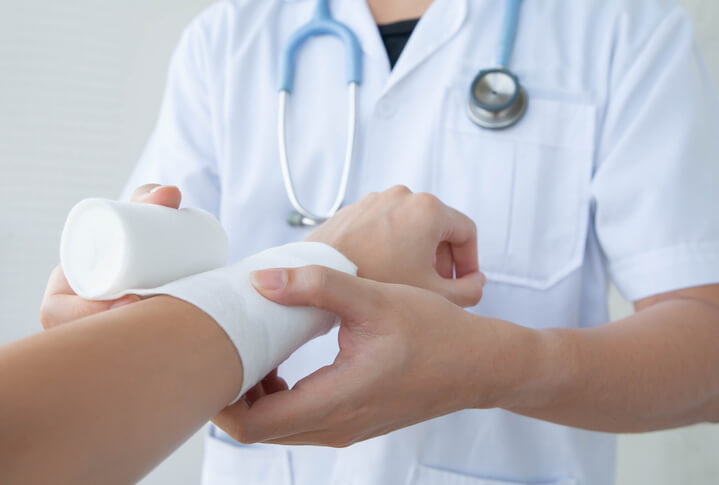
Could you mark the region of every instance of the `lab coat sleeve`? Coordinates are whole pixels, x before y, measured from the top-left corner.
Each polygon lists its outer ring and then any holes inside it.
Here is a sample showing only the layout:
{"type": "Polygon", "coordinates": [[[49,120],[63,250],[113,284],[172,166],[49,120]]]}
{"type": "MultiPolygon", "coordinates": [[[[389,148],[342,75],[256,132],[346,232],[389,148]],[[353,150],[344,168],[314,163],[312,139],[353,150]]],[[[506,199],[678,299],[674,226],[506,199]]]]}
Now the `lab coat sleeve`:
{"type": "Polygon", "coordinates": [[[592,182],[592,192],[596,233],[607,261],[610,275],[624,297],[631,301],[674,290],[719,282],[719,100],[715,87],[698,52],[690,19],[681,7],[672,7],[643,37],[632,32],[632,20],[626,17],[619,22],[609,81],[609,95],[597,149],[597,163],[592,182]]]}
{"type": "Polygon", "coordinates": [[[207,11],[196,19],[184,32],[171,60],[166,88],[157,124],[146,148],[124,189],[122,199],[128,199],[135,188],[146,183],[154,183],[179,186],[183,195],[183,206],[201,208],[218,216],[220,188],[215,137],[213,133],[211,97],[211,77],[208,66],[207,43],[208,30],[207,17],[215,15],[214,8],[207,11]]]}

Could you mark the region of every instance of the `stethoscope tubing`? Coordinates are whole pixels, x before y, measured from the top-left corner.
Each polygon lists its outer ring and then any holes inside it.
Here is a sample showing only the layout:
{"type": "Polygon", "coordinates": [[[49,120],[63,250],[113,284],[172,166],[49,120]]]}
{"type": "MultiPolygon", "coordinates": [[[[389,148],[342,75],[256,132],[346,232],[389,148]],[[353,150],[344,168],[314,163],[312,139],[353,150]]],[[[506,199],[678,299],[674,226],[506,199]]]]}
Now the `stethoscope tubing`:
{"type": "Polygon", "coordinates": [[[281,90],[279,94],[278,133],[279,150],[283,181],[288,197],[294,209],[302,218],[293,224],[298,225],[315,225],[320,224],[334,215],[341,207],[345,199],[356,145],[357,125],[357,110],[358,84],[351,81],[348,85],[348,105],[347,140],[343,168],[336,197],[330,208],[325,215],[318,215],[305,208],[300,202],[294,185],[289,161],[287,143],[287,125],[286,121],[290,96],[289,91],[281,90]]]}
{"type": "MultiPolygon", "coordinates": [[[[345,199],[356,146],[358,113],[357,106],[358,88],[362,81],[362,51],[358,39],[348,27],[332,18],[328,0],[317,0],[312,19],[293,34],[281,58],[279,67],[278,140],[283,183],[294,211],[288,219],[288,223],[297,226],[314,226],[322,223],[334,215],[341,207],[345,199]],[[302,205],[297,194],[292,175],[288,153],[287,120],[290,99],[293,88],[297,53],[304,42],[314,36],[331,35],[338,37],[344,44],[347,54],[348,105],[347,140],[342,172],[336,196],[329,210],[324,214],[316,214],[302,205]]],[[[492,70],[481,70],[471,87],[468,111],[471,120],[480,126],[490,129],[501,129],[514,125],[523,115],[526,108],[527,96],[518,79],[508,68],[517,35],[521,0],[507,0],[506,8],[496,62],[498,68],[505,72],[514,81],[517,91],[510,101],[517,104],[507,108],[500,105],[492,107],[475,98],[473,93],[474,83],[492,70]]]]}
{"type": "Polygon", "coordinates": [[[284,186],[294,211],[287,220],[289,224],[299,226],[312,226],[320,224],[334,215],[341,207],[345,199],[355,151],[357,128],[357,107],[358,87],[362,81],[362,51],[361,46],[354,32],[345,25],[332,18],[328,0],[317,0],[313,16],[310,21],[293,34],[280,60],[279,73],[278,135],[280,159],[284,186]],[[326,214],[315,214],[302,205],[298,198],[291,173],[287,145],[287,117],[290,94],[293,88],[297,54],[302,45],[310,38],[323,35],[333,35],[343,42],[347,54],[346,65],[348,89],[348,107],[347,142],[341,178],[335,199],[326,214]]]}
{"type": "Polygon", "coordinates": [[[507,0],[506,10],[503,22],[502,34],[500,40],[498,48],[498,55],[496,61],[496,66],[507,69],[510,63],[512,54],[514,50],[514,45],[516,40],[521,6],[521,0],[507,0]]]}

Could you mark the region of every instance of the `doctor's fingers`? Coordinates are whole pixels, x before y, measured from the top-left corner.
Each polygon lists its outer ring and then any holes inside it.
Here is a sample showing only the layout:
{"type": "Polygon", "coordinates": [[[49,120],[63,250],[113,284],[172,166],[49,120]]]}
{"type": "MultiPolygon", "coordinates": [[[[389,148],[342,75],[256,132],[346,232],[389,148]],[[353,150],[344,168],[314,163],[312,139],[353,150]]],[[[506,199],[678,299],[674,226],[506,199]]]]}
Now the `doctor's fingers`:
{"type": "Polygon", "coordinates": [[[278,376],[277,369],[275,369],[261,381],[249,390],[247,392],[242,398],[250,405],[261,398],[265,396],[276,392],[285,391],[289,389],[288,385],[284,379],[278,376]]]}
{"type": "Polygon", "coordinates": [[[57,265],[51,273],[40,308],[40,319],[44,330],[90,315],[132,302],[139,301],[139,297],[132,295],[113,301],[87,301],[77,296],[68,283],[61,266],[57,265]]]}
{"type": "MultiPolygon", "coordinates": [[[[136,295],[128,295],[120,299],[108,301],[88,301],[76,296],[74,292],[68,283],[61,266],[57,266],[51,273],[40,308],[40,318],[43,328],[47,329],[67,323],[81,318],[140,300],[136,295]]],[[[181,193],[177,187],[154,184],[147,184],[138,188],[132,193],[131,201],[160,205],[172,208],[178,208],[181,201],[181,193]]]]}
{"type": "Polygon", "coordinates": [[[451,247],[452,257],[455,267],[456,276],[460,278],[479,271],[478,255],[477,248],[477,232],[475,223],[466,215],[448,206],[444,206],[440,217],[441,241],[449,243],[451,247]]]}
{"type": "Polygon", "coordinates": [[[181,193],[178,187],[172,186],[165,186],[157,184],[146,184],[137,188],[131,196],[130,200],[134,202],[148,203],[153,204],[160,205],[172,208],[179,208],[181,201],[181,193]]]}
{"type": "MultiPolygon", "coordinates": [[[[161,186],[157,184],[149,184],[139,187],[132,193],[131,201],[154,204],[175,208],[179,207],[181,196],[179,188],[170,186],[161,186]]],[[[74,295],[75,293],[70,286],[64,274],[63,268],[59,265],[53,269],[50,275],[44,296],[44,298],[57,294],[74,295]]]]}
{"type": "Polygon", "coordinates": [[[399,226],[404,226],[404,231],[421,236],[426,243],[436,245],[442,242],[449,243],[458,278],[478,271],[477,242],[477,235],[476,226],[472,219],[454,208],[448,206],[435,196],[429,193],[416,193],[411,195],[404,199],[404,206],[397,211],[401,217],[398,223],[399,226]]]}
{"type": "Polygon", "coordinates": [[[332,313],[348,323],[366,321],[373,315],[382,315],[381,311],[385,306],[387,297],[382,288],[383,284],[351,275],[321,266],[308,266],[296,268],[284,268],[264,270],[253,272],[251,276],[253,285],[263,296],[279,304],[289,306],[312,306],[332,313]]]}
{"type": "Polygon", "coordinates": [[[429,289],[443,296],[454,304],[465,308],[477,305],[481,299],[483,294],[483,288],[486,283],[486,277],[483,273],[475,272],[456,279],[448,278],[444,278],[439,275],[432,279],[432,285],[429,289]]]}
{"type": "Polygon", "coordinates": [[[255,402],[250,406],[234,405],[223,411],[220,421],[216,418],[215,422],[235,439],[243,443],[267,442],[297,435],[313,434],[348,421],[347,417],[355,408],[341,404],[345,402],[355,402],[355,399],[347,399],[347,393],[352,392],[349,386],[343,372],[335,364],[320,369],[302,380],[292,389],[267,395],[255,402]]]}
{"type": "Polygon", "coordinates": [[[49,278],[44,295],[43,300],[55,294],[61,294],[74,295],[75,293],[70,286],[64,274],[62,267],[58,264],[52,271],[49,278]]]}
{"type": "Polygon", "coordinates": [[[117,300],[101,301],[96,301],[86,300],[76,295],[62,294],[56,294],[49,296],[43,300],[40,312],[40,319],[44,329],[48,329],[74,321],[91,315],[136,302],[142,300],[138,295],[128,295],[117,300]]]}
{"type": "Polygon", "coordinates": [[[433,265],[436,272],[443,278],[454,278],[454,264],[451,246],[448,242],[441,242],[438,246],[435,253],[435,257],[433,265]]]}

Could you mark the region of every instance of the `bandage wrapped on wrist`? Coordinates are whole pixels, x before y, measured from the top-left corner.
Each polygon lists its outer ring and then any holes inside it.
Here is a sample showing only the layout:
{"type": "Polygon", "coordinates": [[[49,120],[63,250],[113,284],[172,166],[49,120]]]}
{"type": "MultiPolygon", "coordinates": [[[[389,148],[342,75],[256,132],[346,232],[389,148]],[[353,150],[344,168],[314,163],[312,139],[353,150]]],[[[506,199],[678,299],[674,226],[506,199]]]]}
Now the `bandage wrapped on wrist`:
{"type": "Polygon", "coordinates": [[[95,300],[115,299],[128,294],[144,296],[169,295],[191,303],[212,317],[224,330],[236,348],[243,365],[243,382],[241,390],[234,402],[306,342],[330,330],[336,322],[335,316],[310,307],[285,307],[267,300],[250,283],[250,273],[255,270],[320,265],[355,275],[357,267],[334,248],[320,243],[295,243],[269,249],[229,266],[222,267],[227,259],[227,237],[221,226],[211,214],[197,209],[176,210],[152,205],[89,198],[75,206],[68,217],[62,236],[61,261],[68,283],[80,297],[95,300]]]}
{"type": "Polygon", "coordinates": [[[268,300],[258,293],[250,283],[250,272],[257,270],[275,268],[289,268],[312,265],[320,265],[355,275],[357,270],[356,266],[335,249],[325,244],[302,242],[269,249],[249,257],[233,265],[185,278],[151,290],[150,294],[166,294],[191,303],[210,315],[225,331],[235,346],[243,364],[243,384],[237,400],[306,342],[329,331],[336,323],[336,317],[326,312],[308,307],[285,307],[268,300]]]}

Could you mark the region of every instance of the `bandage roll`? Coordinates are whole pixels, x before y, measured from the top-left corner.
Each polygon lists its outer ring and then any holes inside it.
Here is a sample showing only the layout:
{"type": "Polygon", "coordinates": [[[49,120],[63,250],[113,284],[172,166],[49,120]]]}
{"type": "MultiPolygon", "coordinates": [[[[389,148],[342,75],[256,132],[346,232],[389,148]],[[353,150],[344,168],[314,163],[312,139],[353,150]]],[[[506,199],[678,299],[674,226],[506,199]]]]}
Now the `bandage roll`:
{"type": "Polygon", "coordinates": [[[218,268],[226,264],[228,256],[228,243],[226,234],[219,222],[208,212],[197,209],[184,209],[178,210],[156,205],[98,199],[88,199],[79,203],[71,210],[62,233],[60,256],[63,270],[70,286],[82,298],[94,300],[107,300],[159,286],[184,277],[218,268]]]}

